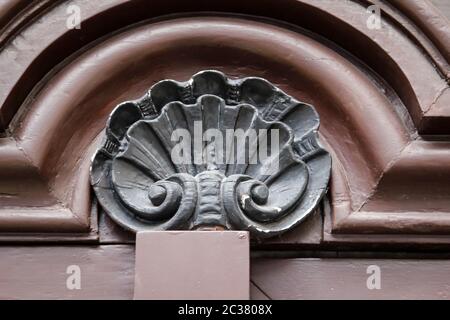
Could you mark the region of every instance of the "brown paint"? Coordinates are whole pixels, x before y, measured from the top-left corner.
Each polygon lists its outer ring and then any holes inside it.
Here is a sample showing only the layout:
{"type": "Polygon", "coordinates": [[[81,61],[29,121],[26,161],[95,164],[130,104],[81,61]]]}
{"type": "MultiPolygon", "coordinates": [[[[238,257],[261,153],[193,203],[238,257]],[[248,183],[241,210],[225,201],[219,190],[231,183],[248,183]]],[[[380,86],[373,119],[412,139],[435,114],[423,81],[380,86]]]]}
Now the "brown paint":
{"type": "MultiPolygon", "coordinates": [[[[33,50],[17,50],[13,47],[4,50],[3,65],[10,76],[4,80],[5,93],[0,96],[2,104],[1,111],[5,128],[24,99],[27,92],[58,62],[93,40],[122,27],[142,20],[175,12],[213,11],[222,12],[233,12],[257,15],[283,20],[311,30],[337,43],[360,58],[383,76],[398,92],[401,98],[411,111],[416,123],[420,123],[422,118],[436,97],[445,86],[445,81],[435,74],[433,66],[417,47],[395,28],[390,28],[389,32],[375,33],[366,28],[365,19],[355,20],[351,17],[366,15],[365,7],[352,2],[338,3],[334,1],[289,0],[277,1],[276,6],[277,10],[273,10],[274,2],[269,0],[259,1],[256,6],[251,2],[229,1],[205,2],[191,2],[187,4],[171,1],[152,2],[152,10],[146,10],[146,1],[127,2],[122,0],[89,2],[84,0],[75,1],[88,16],[83,16],[83,28],[79,31],[69,31],[62,25],[65,24],[64,4],[49,11],[43,16],[43,20],[55,26],[50,32],[43,22],[21,32],[27,46],[32,46],[33,50]],[[17,55],[23,63],[17,65],[8,64],[7,56],[17,55]],[[404,50],[408,50],[408,59],[404,59],[404,50]],[[421,69],[420,75],[416,72],[417,68],[421,69]],[[124,11],[130,14],[124,16],[124,11]],[[278,15],[283,12],[283,16],[278,15]]],[[[424,5],[421,9],[428,12],[433,9],[424,5]]],[[[438,17],[434,17],[436,24],[442,24],[438,17]]],[[[416,33],[415,38],[424,37],[416,33]]],[[[438,130],[445,132],[445,126],[438,130]]],[[[3,58],[0,53],[0,66],[3,58]]]]}
{"type": "Polygon", "coordinates": [[[258,259],[252,261],[252,269],[251,276],[253,283],[269,297],[274,300],[287,299],[335,299],[339,300],[352,299],[360,300],[399,299],[403,300],[416,299],[427,299],[448,300],[450,296],[450,281],[448,275],[450,268],[450,262],[446,260],[416,260],[358,259],[294,259],[280,260],[258,259]],[[368,289],[367,282],[369,278],[375,272],[369,266],[379,267],[381,283],[381,289],[368,289]]]}
{"type": "Polygon", "coordinates": [[[45,247],[0,247],[0,254],[2,262],[0,264],[0,299],[132,299],[133,295],[134,273],[134,247],[130,246],[118,245],[120,246],[73,246],[65,247],[61,246],[45,247]],[[71,275],[67,273],[68,267],[72,265],[80,266],[81,272],[81,290],[71,290],[66,287],[67,278],[71,275]]]}
{"type": "MultiPolygon", "coordinates": [[[[148,39],[144,42],[139,42],[140,33],[130,32],[111,41],[103,49],[109,52],[109,58],[97,59],[104,54],[96,52],[87,55],[78,63],[57,77],[46,87],[35,101],[35,106],[24,116],[20,127],[15,134],[23,149],[34,164],[40,167],[46,164],[41,170],[43,174],[57,177],[52,188],[65,197],[69,195],[65,189],[74,186],[78,192],[88,187],[75,184],[70,180],[81,176],[75,171],[70,171],[80,160],[72,155],[83,153],[87,146],[101,129],[105,120],[101,120],[109,111],[99,110],[101,117],[92,117],[93,111],[102,106],[109,108],[127,98],[121,97],[126,94],[130,97],[134,90],[141,90],[151,78],[148,71],[142,68],[134,70],[112,61],[129,57],[134,64],[143,53],[142,61],[152,61],[151,67],[156,63],[161,51],[171,50],[163,54],[163,61],[179,51],[178,46],[186,43],[186,38],[194,34],[200,44],[196,49],[189,53],[193,59],[198,59],[203,42],[209,42],[215,32],[221,33],[228,28],[231,34],[239,29],[237,34],[220,40],[224,47],[228,42],[231,48],[228,54],[238,56],[242,49],[234,49],[245,44],[249,48],[255,49],[263,45],[260,52],[278,48],[270,54],[271,59],[276,58],[282,61],[286,50],[298,50],[302,49],[295,44],[290,48],[281,43],[295,43],[287,37],[297,36],[293,32],[285,36],[281,31],[276,45],[264,43],[265,32],[257,32],[251,25],[262,27],[259,23],[239,24],[237,20],[225,20],[221,26],[207,19],[199,20],[193,25],[190,19],[176,21],[177,29],[170,23],[160,23],[155,29],[163,31],[164,37],[155,36],[155,42],[148,39]],[[133,73],[135,78],[141,74],[143,79],[134,86],[108,81],[114,73],[118,79],[128,79],[127,73],[133,73]],[[85,138],[79,137],[72,146],[67,139],[74,135],[70,130],[80,130],[80,123],[85,126],[82,131],[85,138]],[[119,45],[121,41],[137,43],[132,51],[119,45]],[[169,34],[173,34],[173,40],[168,50],[157,42],[168,42],[169,34]],[[89,83],[88,93],[83,87],[73,87],[72,83],[89,83]],[[89,99],[90,95],[100,91],[104,93],[110,92],[95,99],[89,99]],[[48,105],[58,105],[58,113],[48,110],[48,105]],[[40,131],[39,140],[36,139],[35,131],[40,131]],[[58,148],[65,148],[66,152],[57,152],[58,148]],[[100,72],[105,78],[94,76],[100,72]],[[109,101],[118,94],[119,98],[109,101]],[[73,109],[79,111],[73,116],[73,109]],[[88,67],[95,64],[95,69],[88,67]],[[69,89],[72,96],[67,95],[69,89]],[[159,48],[153,53],[154,48],[159,48]],[[44,126],[46,131],[41,131],[44,126]]],[[[342,96],[343,101],[335,100],[334,106],[339,110],[325,110],[324,102],[312,101],[321,112],[324,130],[328,127],[326,113],[331,111],[330,117],[334,119],[337,112],[345,111],[352,113],[352,125],[362,126],[357,119],[366,119],[367,111],[375,112],[369,119],[378,119],[383,124],[385,134],[391,137],[397,136],[395,143],[381,152],[366,146],[383,144],[373,121],[365,127],[364,136],[356,144],[366,149],[360,152],[368,159],[358,164],[353,161],[352,167],[356,165],[362,170],[375,170],[372,174],[379,175],[382,167],[386,166],[407,141],[406,133],[397,131],[401,126],[400,120],[395,117],[384,98],[379,95],[379,100],[374,99],[377,93],[356,69],[352,78],[363,82],[364,87],[353,96],[342,96]],[[368,109],[364,112],[351,107],[362,100],[366,101],[368,109]],[[372,168],[365,168],[365,162],[380,163],[372,168]],[[382,114],[380,106],[384,103],[387,114],[382,114]],[[387,124],[393,123],[389,132],[387,124]],[[373,133],[366,129],[373,127],[373,133]],[[373,143],[361,142],[367,139],[373,143]],[[387,154],[382,158],[387,151],[393,155],[387,154]]],[[[300,80],[305,72],[307,77],[321,77],[327,81],[324,86],[329,84],[329,88],[322,88],[334,97],[321,96],[327,100],[339,99],[335,92],[337,83],[344,84],[353,80],[338,78],[349,74],[349,64],[343,61],[342,69],[328,70],[328,66],[322,62],[312,63],[302,58],[298,60],[299,74],[291,75],[300,80]]],[[[304,48],[304,55],[312,55],[316,44],[312,42],[304,48]]],[[[255,65],[256,56],[249,56],[250,61],[240,61],[240,65],[255,65]]],[[[366,179],[355,183],[366,184],[367,194],[371,191],[370,180],[366,179]]],[[[340,139],[334,141],[342,146],[338,148],[341,153],[347,148],[340,139]]],[[[185,66],[172,63],[169,67],[174,68],[179,72],[185,66]]],[[[209,49],[203,55],[207,63],[212,55],[209,49]]],[[[267,56],[259,57],[261,64],[267,65],[267,56]]],[[[333,55],[327,58],[339,61],[339,56],[326,52],[333,55]]],[[[195,60],[189,66],[185,74],[195,67],[195,60]]],[[[148,28],[141,28],[142,37],[148,28]]],[[[155,81],[162,75],[159,69],[155,81]]],[[[274,33],[273,27],[265,31],[274,33]]],[[[142,94],[135,92],[134,97],[142,94]]],[[[256,76],[259,67],[255,67],[256,76]]],[[[330,137],[338,137],[330,133],[330,137]]],[[[280,73],[279,77],[286,76],[280,73]]]]}
{"type": "Polygon", "coordinates": [[[136,259],[134,299],[141,300],[168,300],[227,300],[231,299],[238,300],[249,299],[249,233],[240,231],[150,231],[148,232],[138,232],[136,240],[136,259]]]}
{"type": "MultiPolygon", "coordinates": [[[[448,299],[450,293],[448,289],[450,284],[448,276],[450,265],[449,260],[383,259],[251,259],[251,299],[341,299],[345,298],[368,299],[448,299]],[[381,269],[381,290],[367,290],[366,283],[368,276],[367,267],[371,265],[378,265],[381,269]]],[[[132,299],[134,282],[134,246],[120,245],[97,246],[21,246],[0,246],[0,299],[132,299]],[[82,274],[81,290],[68,290],[66,286],[67,278],[71,275],[66,273],[68,265],[79,265],[82,274]]]]}
{"type": "MultiPolygon", "coordinates": [[[[132,299],[135,282],[135,236],[124,231],[98,211],[92,200],[88,180],[90,158],[100,141],[106,118],[116,104],[125,100],[138,98],[155,82],[164,78],[184,80],[197,71],[209,68],[218,69],[236,77],[262,76],[297,98],[315,105],[321,116],[321,139],[334,158],[331,188],[322,216],[319,211],[299,227],[279,238],[251,245],[256,249],[275,250],[269,254],[279,257],[310,255],[302,250],[337,250],[348,247],[364,251],[356,256],[375,256],[374,249],[418,251],[447,249],[450,242],[450,94],[448,79],[450,72],[450,24],[425,0],[356,1],[314,0],[195,1],[154,0],[150,11],[147,0],[73,0],[82,12],[82,30],[66,30],[66,2],[53,0],[25,1],[3,0],[0,4],[0,137],[0,243],[0,299],[132,299]],[[383,30],[371,30],[366,27],[367,6],[378,4],[382,10],[383,30]],[[69,290],[66,286],[68,265],[79,265],[82,272],[82,290],[69,290]],[[191,17],[163,16],[188,12],[191,17]]],[[[185,234],[191,240],[175,241],[162,252],[164,234],[142,246],[138,240],[137,295],[150,293],[152,297],[173,296],[174,290],[193,298],[196,293],[231,294],[224,298],[250,293],[252,299],[394,299],[449,299],[449,260],[381,259],[340,259],[342,252],[326,251],[336,259],[253,259],[249,284],[248,277],[248,246],[231,239],[211,240],[206,238],[233,233],[208,231],[185,234]],[[366,284],[369,265],[379,265],[382,273],[382,290],[368,290],[366,284]],[[143,281],[148,277],[162,288],[170,282],[172,290],[154,292],[143,281]],[[185,279],[201,281],[204,292],[186,286],[185,279]],[[198,271],[205,264],[218,264],[214,275],[198,271]],[[170,270],[174,261],[186,267],[170,270]],[[237,268],[225,278],[231,264],[237,268]],[[185,250],[194,247],[191,256],[185,250]]]]}
{"type": "MultiPolygon", "coordinates": [[[[277,2],[277,10],[273,10],[273,2],[264,0],[254,6],[252,2],[220,1],[207,5],[202,2],[181,5],[172,1],[155,2],[152,10],[143,10],[146,1],[78,1],[85,15],[81,32],[56,26],[65,24],[65,6],[61,5],[40,11],[29,6],[30,17],[39,17],[22,28],[7,31],[4,37],[17,37],[34,50],[19,50],[9,42],[0,51],[0,69],[9,73],[0,80],[0,113],[9,128],[7,136],[0,139],[0,229],[4,234],[0,239],[16,239],[19,233],[34,239],[41,233],[51,233],[53,239],[79,239],[93,240],[97,236],[90,219],[91,200],[88,179],[89,160],[100,140],[106,117],[118,102],[139,97],[154,83],[163,78],[186,79],[200,69],[216,68],[234,76],[264,76],[293,96],[314,104],[322,119],[321,139],[333,155],[333,175],[331,189],[331,211],[325,215],[325,229],[322,240],[320,220],[308,237],[301,228],[279,242],[292,244],[351,243],[446,243],[449,230],[448,183],[449,147],[444,138],[421,139],[416,133],[446,134],[449,127],[449,89],[444,74],[447,67],[441,47],[432,46],[438,39],[418,32],[413,13],[407,13],[412,21],[406,22],[394,5],[390,10],[385,32],[379,33],[366,29],[365,20],[352,19],[367,13],[364,6],[353,2],[281,0],[277,2]],[[144,22],[139,25],[129,25],[160,14],[188,11],[193,9],[240,12],[281,19],[312,31],[329,39],[367,64],[369,69],[341,50],[302,30],[292,30],[283,25],[241,17],[197,17],[144,22]],[[126,25],[130,27],[86,46],[91,41],[126,25]],[[19,63],[11,64],[11,56],[19,63]],[[285,12],[282,18],[277,12],[285,12]]],[[[442,22],[436,17],[429,29],[438,28],[442,22]]],[[[422,5],[422,15],[430,10],[422,5]]]]}
{"type": "Polygon", "coordinates": [[[9,0],[5,0],[0,3],[0,29],[2,29],[26,6],[26,2],[24,1],[9,0]]]}
{"type": "Polygon", "coordinates": [[[447,62],[450,62],[450,26],[447,19],[432,5],[428,1],[418,0],[390,0],[391,3],[405,14],[416,23],[416,24],[435,44],[446,58],[447,62]]]}

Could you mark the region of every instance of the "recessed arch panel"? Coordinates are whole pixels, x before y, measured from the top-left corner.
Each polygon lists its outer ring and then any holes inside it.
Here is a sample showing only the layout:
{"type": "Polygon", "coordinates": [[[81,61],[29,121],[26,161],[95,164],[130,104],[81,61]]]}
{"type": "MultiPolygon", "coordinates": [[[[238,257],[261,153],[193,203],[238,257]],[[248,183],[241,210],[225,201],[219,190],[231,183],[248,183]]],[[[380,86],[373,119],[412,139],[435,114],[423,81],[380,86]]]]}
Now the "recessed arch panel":
{"type": "MultiPolygon", "coordinates": [[[[131,14],[143,6],[142,2],[100,1],[94,6],[89,1],[72,1],[81,6],[85,26],[96,26],[95,31],[58,29],[65,20],[63,4],[48,8],[34,26],[20,30],[15,43],[6,44],[0,52],[0,65],[10,70],[10,76],[1,79],[0,109],[6,136],[0,139],[0,188],[0,232],[47,232],[84,235],[93,234],[90,211],[92,202],[88,179],[90,158],[100,142],[107,117],[118,103],[139,98],[157,81],[168,78],[184,81],[200,70],[217,69],[233,77],[260,76],[266,78],[297,99],[313,104],[321,116],[321,138],[333,156],[333,170],[330,194],[330,210],[326,213],[325,242],[350,242],[359,235],[373,234],[373,241],[390,242],[399,234],[427,236],[429,242],[446,242],[442,238],[434,239],[433,235],[444,236],[450,232],[450,200],[445,195],[448,191],[450,153],[449,143],[443,138],[430,141],[421,137],[426,122],[431,132],[445,133],[446,110],[442,103],[447,98],[448,86],[445,77],[446,61],[437,50],[424,53],[425,43],[421,49],[389,17],[383,22],[391,37],[365,29],[363,21],[352,21],[349,16],[366,8],[350,0],[341,5],[322,6],[311,1],[279,1],[279,7],[288,6],[294,10],[305,9],[319,20],[336,27],[336,38],[326,39],[327,31],[308,20],[300,27],[310,26],[309,31],[287,24],[295,22],[289,14],[284,22],[246,16],[225,17],[223,12],[234,8],[234,1],[210,7],[202,2],[195,4],[198,10],[217,9],[223,13],[190,13],[188,17],[172,16],[157,20],[144,20],[155,14],[188,11],[189,5],[177,7],[170,0],[165,5],[155,2],[155,12],[137,15],[132,22],[131,14]],[[34,182],[18,191],[10,189],[27,171],[34,182]],[[409,50],[414,64],[402,57],[402,50],[409,50]],[[364,42],[369,53],[365,60],[360,60],[364,42]],[[429,182],[431,174],[433,188],[418,187],[429,182]],[[51,24],[55,30],[43,35],[51,24]],[[413,208],[403,203],[412,199],[413,208]],[[30,52],[20,45],[36,48],[30,52]],[[131,16],[120,14],[126,8],[131,16]],[[7,174],[14,169],[17,175],[7,174]],[[354,44],[346,37],[354,37],[354,44]],[[427,120],[426,113],[434,114],[427,120]],[[419,170],[424,174],[413,174],[419,170]]],[[[269,15],[270,1],[262,1],[259,11],[243,5],[240,13],[269,15]]]]}

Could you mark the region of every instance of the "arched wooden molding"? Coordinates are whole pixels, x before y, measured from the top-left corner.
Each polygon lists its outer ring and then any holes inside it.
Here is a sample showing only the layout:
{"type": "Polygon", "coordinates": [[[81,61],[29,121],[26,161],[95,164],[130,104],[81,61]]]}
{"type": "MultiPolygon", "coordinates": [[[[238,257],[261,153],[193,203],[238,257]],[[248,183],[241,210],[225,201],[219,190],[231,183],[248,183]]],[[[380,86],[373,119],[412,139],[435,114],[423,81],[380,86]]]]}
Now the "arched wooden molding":
{"type": "MultiPolygon", "coordinates": [[[[7,137],[0,139],[1,193],[0,230],[9,233],[31,232],[36,233],[47,232],[88,235],[92,226],[90,219],[91,202],[88,179],[90,158],[97,146],[108,115],[114,106],[123,101],[139,98],[154,83],[167,77],[185,81],[198,70],[214,68],[236,77],[249,76],[265,77],[292,96],[315,105],[322,119],[321,136],[334,157],[331,191],[331,210],[326,217],[325,240],[331,242],[371,241],[376,242],[407,242],[411,239],[433,243],[449,242],[445,235],[449,233],[450,197],[448,192],[450,147],[443,139],[425,140],[416,133],[448,133],[449,114],[445,102],[448,96],[448,62],[441,51],[430,45],[435,41],[406,28],[398,28],[405,23],[388,14],[382,22],[388,33],[367,29],[365,19],[356,20],[352,17],[365,15],[365,6],[349,1],[338,4],[332,1],[277,1],[278,9],[287,8],[286,22],[295,23],[331,40],[334,44],[309,32],[259,18],[239,17],[168,17],[159,22],[146,21],[99,40],[102,35],[134,22],[171,12],[173,3],[155,1],[153,11],[143,10],[144,1],[93,1],[73,1],[84,12],[81,30],[66,30],[65,4],[46,10],[39,19],[8,37],[19,39],[5,45],[0,53],[0,68],[8,71],[8,77],[1,78],[0,111],[7,137]],[[24,174],[32,181],[17,191],[10,187],[22,185],[24,174]],[[414,197],[414,213],[403,201],[414,197]],[[129,12],[125,19],[116,19],[121,12],[129,12]],[[430,182],[433,175],[432,188],[420,188],[430,182]],[[376,234],[371,238],[357,234],[376,234]]],[[[258,6],[219,1],[209,7],[198,4],[186,5],[176,11],[201,10],[232,11],[278,18],[270,1],[258,2],[258,6]]],[[[398,14],[414,26],[404,15],[390,7],[389,12],[398,14]]]]}
{"type": "Polygon", "coordinates": [[[43,1],[39,6],[45,9],[44,14],[32,6],[23,9],[28,18],[42,17],[32,25],[19,30],[13,22],[6,26],[4,39],[16,39],[0,53],[0,65],[3,70],[8,70],[9,77],[2,80],[2,85],[5,89],[0,96],[1,114],[3,130],[7,126],[27,94],[47,72],[70,55],[94,40],[133,23],[174,13],[202,11],[233,12],[277,19],[311,30],[315,33],[331,40],[363,61],[383,77],[395,90],[409,110],[420,131],[434,133],[448,133],[449,113],[443,105],[449,94],[445,80],[449,73],[449,65],[444,56],[448,46],[448,26],[440,22],[443,18],[436,14],[432,8],[418,0],[412,1],[418,10],[404,9],[407,2],[410,8],[411,0],[392,1],[399,8],[406,11],[407,16],[401,11],[393,12],[391,6],[377,1],[367,1],[367,6],[351,1],[337,3],[333,1],[293,0],[276,1],[276,10],[271,10],[275,3],[270,0],[259,1],[255,7],[252,2],[242,3],[238,1],[219,1],[206,5],[200,2],[181,4],[175,0],[163,1],[154,1],[150,11],[146,1],[103,0],[93,3],[86,0],[78,0],[70,3],[79,7],[82,13],[82,29],[68,30],[66,26],[67,14],[67,5],[63,4],[55,6],[52,1],[43,1]],[[367,29],[367,7],[376,3],[382,10],[384,31],[367,29]],[[422,33],[403,26],[410,24],[409,16],[420,25],[424,25],[424,15],[433,18],[424,28],[431,37],[427,39],[422,33]],[[10,58],[14,58],[21,63],[11,65],[10,58]],[[434,64],[438,65],[441,74],[435,71],[434,64]],[[426,12],[426,14],[412,14],[418,11],[426,12]],[[52,31],[47,32],[50,24],[52,31]],[[409,52],[406,59],[404,52],[409,52]]]}

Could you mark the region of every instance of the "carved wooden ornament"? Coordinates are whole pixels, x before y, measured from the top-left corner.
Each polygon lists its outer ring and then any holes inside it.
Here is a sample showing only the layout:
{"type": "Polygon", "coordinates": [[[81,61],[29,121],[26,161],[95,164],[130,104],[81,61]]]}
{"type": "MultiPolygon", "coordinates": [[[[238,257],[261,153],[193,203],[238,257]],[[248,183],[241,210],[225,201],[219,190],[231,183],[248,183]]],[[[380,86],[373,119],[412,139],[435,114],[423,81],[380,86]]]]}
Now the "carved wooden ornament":
{"type": "Polygon", "coordinates": [[[226,229],[249,230],[255,238],[265,238],[281,234],[299,224],[314,211],[327,190],[330,175],[331,157],[318,143],[319,116],[312,106],[302,103],[289,96],[264,79],[251,77],[237,80],[228,79],[223,73],[215,71],[202,71],[187,82],[164,80],[154,85],[142,99],[121,103],[111,114],[107,124],[105,142],[94,157],[91,168],[91,182],[100,204],[113,220],[125,228],[135,232],[149,230],[195,229],[202,227],[222,227],[226,229]],[[195,152],[197,130],[203,138],[212,128],[226,136],[230,132],[245,132],[244,144],[232,138],[232,148],[221,148],[216,137],[206,141],[201,140],[202,152],[195,152]],[[278,140],[276,152],[251,163],[252,154],[261,149],[262,141],[273,139],[276,130],[278,140]],[[188,136],[194,138],[180,154],[189,161],[174,161],[173,152],[188,136]],[[251,140],[250,129],[258,132],[257,139],[251,140]],[[179,132],[188,134],[181,137],[179,132]]]}

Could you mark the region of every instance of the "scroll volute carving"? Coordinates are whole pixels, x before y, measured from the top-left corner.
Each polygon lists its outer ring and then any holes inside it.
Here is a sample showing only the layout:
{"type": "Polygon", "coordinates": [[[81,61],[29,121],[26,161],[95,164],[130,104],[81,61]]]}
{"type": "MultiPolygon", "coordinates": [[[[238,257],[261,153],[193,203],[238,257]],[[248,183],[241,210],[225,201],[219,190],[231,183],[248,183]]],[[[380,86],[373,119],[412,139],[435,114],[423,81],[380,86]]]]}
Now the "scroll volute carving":
{"type": "Polygon", "coordinates": [[[229,79],[222,73],[215,71],[204,71],[197,74],[188,82],[165,80],[158,83],[141,99],[120,104],[112,113],[107,124],[105,141],[94,157],[91,169],[91,182],[101,205],[114,221],[131,231],[185,229],[196,229],[202,227],[249,230],[255,238],[265,238],[281,234],[297,225],[313,212],[326,192],[330,175],[331,157],[318,143],[319,117],[313,107],[295,100],[262,78],[229,79]],[[263,158],[260,153],[265,145],[268,149],[263,158]]]}

